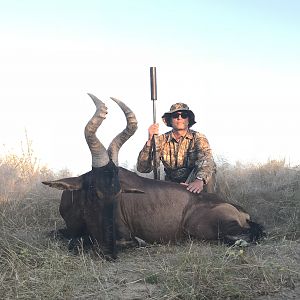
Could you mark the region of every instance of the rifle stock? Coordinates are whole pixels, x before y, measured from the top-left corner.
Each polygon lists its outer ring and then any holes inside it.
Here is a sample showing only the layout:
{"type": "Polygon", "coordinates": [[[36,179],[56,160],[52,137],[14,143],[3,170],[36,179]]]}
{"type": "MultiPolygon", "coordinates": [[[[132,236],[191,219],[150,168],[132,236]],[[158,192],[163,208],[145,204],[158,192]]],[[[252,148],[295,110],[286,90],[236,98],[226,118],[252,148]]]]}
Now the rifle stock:
{"type": "Polygon", "coordinates": [[[160,163],[159,156],[157,152],[157,146],[156,148],[157,142],[158,141],[156,141],[158,137],[157,135],[153,135],[152,140],[152,153],[153,169],[154,179],[156,179],[160,180],[160,168],[159,170],[160,163]]]}

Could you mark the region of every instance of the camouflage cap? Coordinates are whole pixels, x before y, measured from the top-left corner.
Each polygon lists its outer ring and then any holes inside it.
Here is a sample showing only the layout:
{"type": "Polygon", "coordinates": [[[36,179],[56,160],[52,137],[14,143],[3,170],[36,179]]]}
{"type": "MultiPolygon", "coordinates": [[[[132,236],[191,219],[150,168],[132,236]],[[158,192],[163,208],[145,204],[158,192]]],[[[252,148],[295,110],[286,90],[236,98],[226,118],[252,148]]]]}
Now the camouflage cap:
{"type": "Polygon", "coordinates": [[[189,114],[189,127],[190,127],[196,123],[194,114],[189,108],[187,104],[180,102],[174,104],[170,107],[170,111],[166,112],[162,117],[164,121],[167,126],[172,127],[171,122],[168,121],[168,119],[170,119],[171,114],[178,111],[187,111],[189,114]]]}

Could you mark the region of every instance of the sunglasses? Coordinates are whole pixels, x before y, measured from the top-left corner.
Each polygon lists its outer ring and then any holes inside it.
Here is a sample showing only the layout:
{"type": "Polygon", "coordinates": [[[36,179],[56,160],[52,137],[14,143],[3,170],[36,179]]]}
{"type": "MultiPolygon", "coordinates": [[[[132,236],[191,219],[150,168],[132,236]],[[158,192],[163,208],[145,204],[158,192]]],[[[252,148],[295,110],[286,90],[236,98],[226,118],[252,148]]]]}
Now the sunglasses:
{"type": "Polygon", "coordinates": [[[184,119],[188,118],[189,114],[190,113],[186,112],[182,111],[184,112],[175,112],[171,114],[171,116],[173,119],[177,119],[180,115],[182,119],[184,119]]]}

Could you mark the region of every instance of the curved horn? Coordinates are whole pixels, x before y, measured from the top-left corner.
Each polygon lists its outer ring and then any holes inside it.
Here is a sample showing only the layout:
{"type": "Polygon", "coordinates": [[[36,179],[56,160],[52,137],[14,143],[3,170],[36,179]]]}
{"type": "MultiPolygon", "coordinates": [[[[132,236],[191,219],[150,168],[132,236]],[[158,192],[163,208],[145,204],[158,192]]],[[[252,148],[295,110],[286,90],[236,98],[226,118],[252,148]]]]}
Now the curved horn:
{"type": "Polygon", "coordinates": [[[109,156],[116,165],[118,165],[118,156],[119,150],[124,143],[134,134],[137,129],[137,120],[134,113],[121,101],[115,98],[111,97],[111,99],[119,105],[119,106],[123,111],[126,117],[127,123],[127,124],[126,128],[114,138],[110,144],[108,149],[107,151],[109,156]]]}
{"type": "Polygon", "coordinates": [[[90,150],[92,157],[92,167],[102,167],[108,164],[109,160],[108,154],[105,148],[99,140],[96,135],[97,130],[106,116],[107,112],[107,108],[103,102],[93,95],[88,93],[88,94],[92,99],[96,107],[96,111],[92,118],[90,119],[85,128],[85,138],[90,150]]]}

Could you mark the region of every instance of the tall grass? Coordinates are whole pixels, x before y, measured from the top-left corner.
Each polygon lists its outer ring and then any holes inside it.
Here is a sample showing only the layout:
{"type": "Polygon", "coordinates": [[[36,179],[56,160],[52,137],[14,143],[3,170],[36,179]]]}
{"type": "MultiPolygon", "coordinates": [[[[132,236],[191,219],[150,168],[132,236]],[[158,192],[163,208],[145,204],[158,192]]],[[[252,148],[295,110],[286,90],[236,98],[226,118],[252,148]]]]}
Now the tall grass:
{"type": "Polygon", "coordinates": [[[218,179],[219,193],[223,195],[227,200],[240,204],[255,216],[257,220],[265,225],[269,232],[275,235],[276,233],[280,236],[287,236],[291,238],[300,238],[300,167],[293,167],[286,165],[284,160],[279,161],[271,160],[264,164],[248,165],[237,164],[234,166],[224,163],[218,167],[218,179]]]}
{"type": "Polygon", "coordinates": [[[81,251],[79,255],[75,256],[68,252],[66,242],[57,241],[49,234],[51,230],[65,226],[58,212],[61,192],[42,186],[41,181],[72,175],[66,169],[56,174],[46,167],[40,165],[32,150],[31,144],[27,142],[27,146],[21,155],[9,154],[0,160],[0,299],[198,299],[251,299],[268,295],[287,289],[296,295],[299,291],[300,268],[299,264],[300,252],[299,238],[300,228],[299,212],[300,208],[299,168],[287,166],[284,161],[270,161],[262,165],[231,165],[224,162],[220,163],[218,169],[219,192],[230,201],[242,205],[259,221],[265,225],[269,234],[268,238],[259,245],[243,248],[237,246],[229,247],[216,243],[209,243],[198,241],[189,241],[179,245],[155,245],[144,248],[131,249],[120,253],[118,261],[108,263],[92,252],[81,251]]]}

